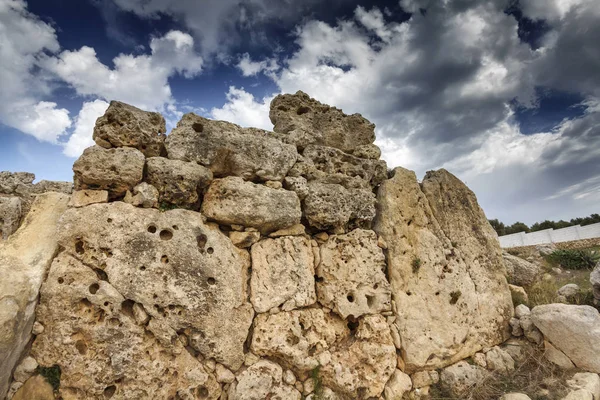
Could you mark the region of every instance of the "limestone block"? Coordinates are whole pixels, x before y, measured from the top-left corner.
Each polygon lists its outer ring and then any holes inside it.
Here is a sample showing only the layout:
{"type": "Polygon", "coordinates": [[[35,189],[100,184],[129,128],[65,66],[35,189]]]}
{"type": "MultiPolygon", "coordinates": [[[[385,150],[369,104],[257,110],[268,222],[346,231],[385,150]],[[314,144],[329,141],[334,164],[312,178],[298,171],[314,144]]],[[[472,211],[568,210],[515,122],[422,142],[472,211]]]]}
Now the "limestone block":
{"type": "Polygon", "coordinates": [[[68,206],[75,207],[83,207],[91,204],[102,203],[108,203],[108,191],[104,190],[98,190],[84,189],[73,192],[68,206]]]}
{"type": "Polygon", "coordinates": [[[160,157],[147,158],[146,167],[146,182],[154,186],[159,191],[159,202],[183,206],[191,206],[197,203],[202,189],[208,186],[212,180],[213,176],[211,171],[205,167],[192,162],[187,162],[176,160],[171,160],[160,157]]]}

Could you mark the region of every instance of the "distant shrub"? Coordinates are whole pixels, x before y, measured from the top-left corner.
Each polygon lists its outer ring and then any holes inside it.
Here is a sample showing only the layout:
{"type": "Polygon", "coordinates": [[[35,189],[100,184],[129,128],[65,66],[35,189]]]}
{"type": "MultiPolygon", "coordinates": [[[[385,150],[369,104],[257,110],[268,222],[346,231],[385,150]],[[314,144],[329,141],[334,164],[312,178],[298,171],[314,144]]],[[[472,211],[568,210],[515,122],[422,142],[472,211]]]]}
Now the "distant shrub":
{"type": "Polygon", "coordinates": [[[589,250],[557,250],[546,256],[546,260],[552,265],[560,265],[562,268],[575,270],[582,269],[593,269],[596,264],[600,259],[600,252],[589,250]]]}

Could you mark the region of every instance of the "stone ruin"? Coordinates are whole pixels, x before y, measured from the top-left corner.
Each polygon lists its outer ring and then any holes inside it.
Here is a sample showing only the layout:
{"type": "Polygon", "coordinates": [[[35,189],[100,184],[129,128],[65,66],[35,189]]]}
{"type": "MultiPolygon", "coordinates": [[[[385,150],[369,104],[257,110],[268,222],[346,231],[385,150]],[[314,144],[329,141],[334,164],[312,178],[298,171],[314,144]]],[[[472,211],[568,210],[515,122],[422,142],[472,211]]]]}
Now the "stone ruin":
{"type": "Polygon", "coordinates": [[[429,171],[420,184],[413,172],[399,167],[389,172],[375,142],[374,125],[358,114],[347,115],[300,92],[277,96],[271,103],[272,132],[186,114],[167,137],[163,116],[114,101],[95,125],[93,145],[74,164],[74,194],[50,193],[38,195],[20,229],[0,249],[0,269],[9,275],[0,281],[0,394],[13,396],[37,366],[61,368],[58,395],[63,399],[399,399],[420,381],[423,387],[432,383],[437,371],[508,339],[513,307],[497,238],[471,190],[446,170],[429,171]]]}

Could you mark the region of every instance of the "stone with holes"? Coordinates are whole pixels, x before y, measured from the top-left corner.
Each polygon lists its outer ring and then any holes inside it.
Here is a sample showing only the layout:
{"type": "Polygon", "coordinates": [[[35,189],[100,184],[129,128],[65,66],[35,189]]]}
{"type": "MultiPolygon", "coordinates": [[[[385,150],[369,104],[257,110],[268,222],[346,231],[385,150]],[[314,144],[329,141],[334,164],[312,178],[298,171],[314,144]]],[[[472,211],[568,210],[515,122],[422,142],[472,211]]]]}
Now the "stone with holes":
{"type": "Polygon", "coordinates": [[[303,309],[275,314],[260,314],[256,317],[251,349],[257,355],[277,360],[284,366],[298,373],[306,373],[321,365],[319,374],[324,384],[334,390],[352,398],[363,399],[380,395],[383,391],[386,383],[395,370],[396,364],[396,351],[385,318],[379,315],[366,316],[353,323],[349,323],[331,314],[324,313],[321,309],[303,309]]]}
{"type": "Polygon", "coordinates": [[[371,227],[371,223],[375,215],[375,197],[370,190],[362,189],[347,189],[341,185],[315,182],[308,182],[308,192],[303,201],[303,213],[310,225],[320,230],[330,230],[339,234],[357,227],[369,229],[371,227]]]}
{"type": "Polygon", "coordinates": [[[385,276],[385,259],[382,249],[377,246],[377,237],[374,231],[357,229],[347,234],[329,236],[328,240],[320,247],[320,262],[317,269],[317,290],[319,301],[322,305],[331,309],[344,318],[351,316],[357,318],[366,314],[377,314],[381,312],[391,310],[391,293],[390,286],[385,276]]]}
{"type": "Polygon", "coordinates": [[[164,149],[164,144],[166,128],[165,120],[160,113],[143,111],[133,106],[117,101],[112,101],[104,114],[96,120],[96,122],[93,133],[93,138],[96,144],[105,148],[118,147],[133,147],[138,149],[148,157],[160,156],[164,149]]]}
{"type": "Polygon", "coordinates": [[[378,196],[378,210],[375,230],[388,244],[388,271],[397,317],[394,325],[402,339],[402,353],[408,373],[439,368],[467,357],[486,347],[491,347],[504,341],[509,337],[509,322],[513,312],[513,308],[500,250],[495,233],[479,207],[473,193],[459,180],[444,170],[428,173],[420,186],[413,171],[396,167],[393,177],[380,185],[378,196]]]}
{"type": "Polygon", "coordinates": [[[308,238],[297,236],[284,236],[276,239],[265,239],[252,246],[251,254],[252,262],[252,271],[250,287],[250,299],[257,313],[265,312],[277,306],[286,311],[310,305],[316,302],[314,278],[314,256],[311,244],[308,238]]]}
{"type": "Polygon", "coordinates": [[[270,361],[265,360],[261,360],[251,366],[237,377],[237,382],[232,385],[229,391],[229,399],[234,400],[248,400],[271,399],[299,400],[302,398],[301,393],[292,386],[283,382],[283,371],[280,366],[270,361]]]}
{"type": "Polygon", "coordinates": [[[286,142],[295,144],[298,148],[303,148],[310,144],[324,145],[337,148],[349,152],[361,145],[371,144],[375,141],[374,125],[359,114],[346,115],[339,109],[323,104],[312,98],[302,91],[298,91],[294,94],[285,94],[276,96],[271,102],[269,117],[274,126],[274,131],[286,135],[286,142]]]}
{"type": "Polygon", "coordinates": [[[199,202],[199,193],[202,193],[202,189],[208,186],[212,180],[213,176],[211,171],[205,167],[192,162],[187,162],[176,160],[171,160],[160,157],[147,158],[146,167],[146,182],[158,189],[159,195],[159,203],[164,203],[187,207],[194,205],[199,202]]]}
{"type": "MultiPolygon", "coordinates": [[[[134,315],[133,308],[134,302],[123,296],[121,292],[136,298],[134,294],[120,289],[135,282],[140,290],[153,288],[131,273],[122,275],[113,282],[122,281],[122,285],[113,286],[111,282],[103,279],[119,276],[113,268],[122,254],[119,248],[113,248],[113,259],[107,261],[106,271],[102,273],[85,264],[70,253],[87,260],[86,254],[95,250],[87,247],[85,253],[64,251],[53,261],[47,280],[41,292],[40,303],[37,310],[37,318],[45,327],[44,333],[36,337],[31,352],[41,366],[50,367],[57,364],[61,371],[59,394],[65,400],[104,398],[141,399],[174,397],[184,399],[218,399],[221,393],[220,386],[213,375],[204,369],[201,363],[188,352],[177,338],[177,326],[169,323],[168,318],[159,314],[152,304],[144,303],[152,317],[147,325],[139,324],[134,315]]],[[[163,306],[165,298],[160,292],[158,298],[152,300],[153,292],[147,294],[155,304],[163,306]]],[[[108,213],[117,225],[122,222],[112,213],[108,213]]],[[[160,280],[165,286],[171,283],[160,280]]],[[[80,210],[96,207],[90,206],[80,210]]]]}
{"type": "Polygon", "coordinates": [[[210,120],[191,113],[187,113],[183,117],[165,141],[169,159],[196,162],[210,169],[217,178],[232,175],[241,177],[246,180],[275,181],[281,181],[296,161],[297,151],[292,145],[282,143],[273,132],[252,128],[243,128],[230,122],[210,120]]]}
{"type": "Polygon", "coordinates": [[[114,198],[122,196],[128,191],[141,182],[145,163],[145,156],[139,151],[132,148],[115,148],[107,149],[97,146],[93,146],[86,149],[77,161],[73,164],[75,190],[80,190],[84,189],[107,190],[110,198],[114,198]]]}
{"type": "Polygon", "coordinates": [[[221,179],[215,179],[205,194],[202,206],[202,212],[206,217],[223,225],[239,225],[258,229],[263,234],[290,227],[299,223],[301,217],[300,202],[296,193],[283,189],[273,189],[266,186],[247,182],[238,177],[229,177],[221,179]]]}
{"type": "MultiPolygon", "coordinates": [[[[243,348],[253,316],[253,309],[246,299],[246,273],[250,262],[248,252],[235,247],[217,226],[204,224],[201,214],[183,209],[177,209],[164,212],[154,209],[137,208],[122,202],[115,202],[68,210],[63,217],[58,231],[60,244],[65,248],[65,252],[87,267],[96,277],[95,282],[88,284],[90,290],[83,293],[89,301],[99,306],[104,314],[122,305],[109,300],[108,306],[98,299],[104,287],[112,287],[126,301],[125,314],[133,314],[133,304],[140,304],[149,315],[155,337],[169,338],[174,331],[186,336],[190,346],[207,358],[211,358],[236,371],[244,360],[243,348]]],[[[77,278],[58,274],[52,290],[67,289],[73,285],[79,288],[77,278]]],[[[45,327],[46,338],[53,325],[69,324],[61,314],[54,317],[46,315],[39,320],[45,327]]],[[[57,352],[52,341],[43,341],[42,345],[50,352],[57,352]]],[[[75,360],[65,356],[60,363],[69,363],[75,360]]],[[[74,313],[77,306],[65,304],[74,313]]],[[[70,300],[75,303],[81,298],[70,300]]],[[[45,360],[51,360],[52,354],[45,360]]]]}

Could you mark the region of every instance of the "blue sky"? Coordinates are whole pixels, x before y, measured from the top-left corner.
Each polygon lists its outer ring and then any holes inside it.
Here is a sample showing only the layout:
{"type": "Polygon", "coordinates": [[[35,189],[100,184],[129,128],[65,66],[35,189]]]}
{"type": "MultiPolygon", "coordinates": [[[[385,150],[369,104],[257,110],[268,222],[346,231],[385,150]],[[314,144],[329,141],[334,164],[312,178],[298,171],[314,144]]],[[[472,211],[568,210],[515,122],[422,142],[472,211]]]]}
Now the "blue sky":
{"type": "Polygon", "coordinates": [[[423,176],[427,170],[445,167],[462,179],[475,191],[487,216],[508,222],[568,218],[600,212],[600,46],[600,3],[596,0],[402,0],[398,1],[320,0],[151,0],[0,0],[0,170],[35,172],[37,179],[72,180],[71,165],[84,148],[90,145],[94,121],[113,99],[163,113],[170,129],[184,113],[192,111],[211,118],[228,120],[243,125],[272,129],[268,116],[269,101],[278,93],[301,91],[350,113],[359,112],[376,124],[377,141],[389,166],[404,166],[423,176]]]}

